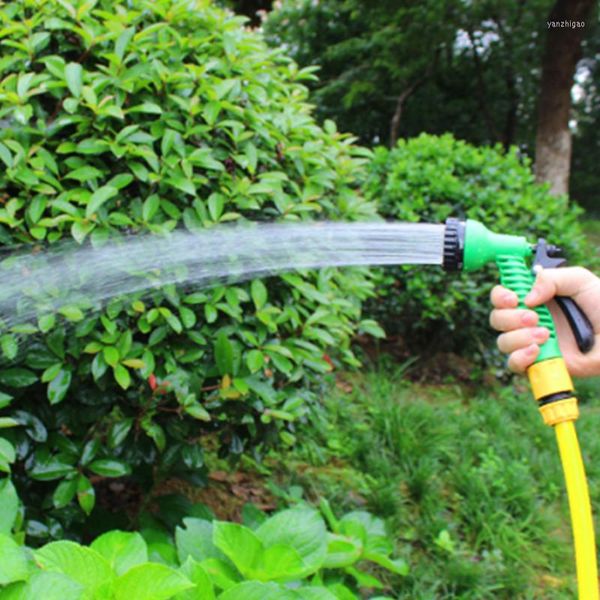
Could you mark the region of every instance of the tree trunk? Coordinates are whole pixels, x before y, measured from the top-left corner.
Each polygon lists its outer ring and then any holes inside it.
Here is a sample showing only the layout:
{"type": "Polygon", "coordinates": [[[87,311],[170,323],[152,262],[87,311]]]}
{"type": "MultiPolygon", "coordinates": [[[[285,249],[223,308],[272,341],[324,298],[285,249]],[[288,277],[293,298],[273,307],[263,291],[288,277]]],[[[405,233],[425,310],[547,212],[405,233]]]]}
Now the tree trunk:
{"type": "Polygon", "coordinates": [[[571,134],[569,128],[569,123],[571,104],[571,91],[576,66],[581,54],[581,47],[585,32],[585,21],[590,15],[596,0],[557,0],[548,18],[546,41],[542,67],[542,75],[538,106],[535,171],[537,181],[551,183],[551,193],[556,195],[568,193],[571,152],[571,134]]]}

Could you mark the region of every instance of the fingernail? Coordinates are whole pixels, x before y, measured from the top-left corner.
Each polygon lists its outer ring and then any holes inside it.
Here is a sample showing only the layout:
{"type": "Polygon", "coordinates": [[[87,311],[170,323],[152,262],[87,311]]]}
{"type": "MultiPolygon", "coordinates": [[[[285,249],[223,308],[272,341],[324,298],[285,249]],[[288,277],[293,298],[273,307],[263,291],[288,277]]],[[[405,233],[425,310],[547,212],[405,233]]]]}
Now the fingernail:
{"type": "Polygon", "coordinates": [[[526,351],[527,356],[534,356],[536,353],[537,355],[538,347],[537,345],[536,345],[531,345],[526,349],[525,353],[526,351]]]}
{"type": "Polygon", "coordinates": [[[509,292],[507,293],[506,293],[502,296],[502,300],[503,304],[513,304],[517,301],[518,301],[516,294],[509,292]]]}
{"type": "Polygon", "coordinates": [[[547,328],[541,327],[539,327],[534,330],[533,335],[534,338],[539,341],[543,341],[546,340],[549,335],[549,332],[547,328]]]}
{"type": "Polygon", "coordinates": [[[535,288],[533,288],[526,297],[525,301],[532,304],[537,302],[539,300],[540,296],[540,292],[535,288]]]}
{"type": "Polygon", "coordinates": [[[537,314],[531,311],[527,311],[522,314],[521,319],[522,324],[528,326],[532,326],[536,325],[538,319],[537,314]]]}

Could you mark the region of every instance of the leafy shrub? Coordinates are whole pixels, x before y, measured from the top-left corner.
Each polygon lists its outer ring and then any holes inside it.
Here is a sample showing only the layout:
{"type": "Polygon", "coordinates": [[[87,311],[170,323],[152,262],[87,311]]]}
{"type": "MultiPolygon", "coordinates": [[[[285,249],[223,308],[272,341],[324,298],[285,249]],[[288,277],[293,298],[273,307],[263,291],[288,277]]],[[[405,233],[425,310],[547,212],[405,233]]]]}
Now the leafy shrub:
{"type": "MultiPolygon", "coordinates": [[[[585,258],[585,242],[577,220],[580,210],[564,197],[551,197],[546,187],[535,184],[528,158],[520,156],[515,148],[505,153],[498,147],[476,147],[455,139],[450,134],[438,137],[425,134],[413,139],[400,141],[395,149],[377,148],[365,190],[366,196],[379,202],[380,212],[388,218],[414,222],[444,222],[448,216],[476,219],[496,232],[527,236],[531,240],[543,237],[564,247],[572,263],[585,258]]],[[[477,357],[487,357],[495,346],[488,324],[489,303],[488,295],[492,286],[498,282],[497,270],[493,267],[474,273],[458,275],[444,273],[440,268],[418,267],[406,267],[382,272],[377,286],[379,297],[371,303],[369,310],[385,327],[388,333],[402,336],[409,350],[435,350],[457,351],[477,357]]]]}
{"type": "MultiPolygon", "coordinates": [[[[194,231],[234,220],[359,219],[374,215],[374,209],[355,190],[366,153],[328,122],[323,129],[314,122],[302,80],[310,76],[281,54],[266,47],[259,34],[243,29],[244,20],[207,4],[173,0],[115,2],[38,0],[1,5],[3,55],[0,61],[0,162],[0,244],[25,244],[25,249],[73,238],[78,244],[109,245],[127,232],[166,235],[177,227],[194,231]]],[[[16,457],[15,482],[27,504],[28,535],[60,537],[82,517],[73,502],[90,514],[95,504],[94,481],[129,475],[145,487],[157,476],[181,474],[202,480],[202,445],[208,434],[217,439],[223,453],[237,455],[280,438],[292,445],[295,420],[303,417],[313,397],[309,386],[331,368],[329,356],[355,365],[349,339],[360,320],[360,303],[373,289],[364,269],[293,273],[269,282],[215,287],[204,293],[168,287],[145,298],[115,298],[98,313],[87,311],[86,305],[46,306],[36,320],[10,328],[0,323],[1,347],[5,360],[0,372],[0,407],[13,427],[0,447],[0,470],[16,457]],[[34,342],[19,346],[14,335],[34,335],[34,342]]]]}
{"type": "Polygon", "coordinates": [[[386,537],[382,521],[365,512],[348,513],[332,523],[333,531],[329,532],[323,519],[316,510],[299,506],[268,517],[256,509],[245,512],[250,517],[246,525],[198,518],[185,518],[183,527],[178,527],[174,539],[161,529],[148,527],[139,532],[110,531],[95,539],[89,547],[70,541],[52,542],[30,553],[6,534],[0,533],[0,553],[3,559],[0,569],[0,598],[22,598],[26,600],[43,597],[47,600],[96,599],[166,600],[171,597],[180,600],[236,600],[265,599],[344,600],[353,599],[361,588],[383,588],[375,575],[364,569],[368,563],[400,575],[406,575],[408,570],[404,560],[391,558],[392,544],[386,537]]]}

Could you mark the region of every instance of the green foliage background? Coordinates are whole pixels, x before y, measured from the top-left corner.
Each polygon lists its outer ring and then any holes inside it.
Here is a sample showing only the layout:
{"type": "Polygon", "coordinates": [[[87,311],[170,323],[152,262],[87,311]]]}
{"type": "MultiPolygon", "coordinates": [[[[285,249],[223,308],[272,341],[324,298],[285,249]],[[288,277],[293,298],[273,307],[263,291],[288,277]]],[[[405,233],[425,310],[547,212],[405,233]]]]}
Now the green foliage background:
{"type": "MultiPolygon", "coordinates": [[[[311,76],[278,51],[268,49],[259,35],[243,28],[244,20],[204,2],[134,0],[130,3],[35,0],[0,6],[2,56],[0,60],[0,198],[0,243],[10,249],[16,243],[51,245],[65,239],[100,247],[130,232],[166,235],[178,226],[193,231],[232,221],[327,219],[348,220],[373,218],[375,206],[362,198],[356,187],[367,154],[328,122],[323,128],[315,124],[302,81],[311,76]]],[[[0,372],[2,415],[18,426],[8,432],[3,472],[17,450],[14,479],[26,504],[27,533],[34,538],[63,537],[64,527],[74,532],[83,515],[95,507],[93,480],[129,475],[145,488],[168,474],[203,480],[203,442],[209,437],[234,457],[277,439],[293,445],[294,420],[302,418],[314,398],[310,387],[331,367],[324,354],[355,365],[349,339],[360,321],[361,301],[373,290],[365,269],[327,270],[292,274],[264,285],[261,281],[191,293],[170,286],[145,298],[114,299],[98,313],[87,310],[92,303],[62,304],[54,297],[38,304],[39,319],[1,332],[4,360],[0,372]],[[16,336],[38,335],[39,343],[18,345],[16,336]],[[145,380],[155,376],[159,387],[154,391],[145,380]]]]}

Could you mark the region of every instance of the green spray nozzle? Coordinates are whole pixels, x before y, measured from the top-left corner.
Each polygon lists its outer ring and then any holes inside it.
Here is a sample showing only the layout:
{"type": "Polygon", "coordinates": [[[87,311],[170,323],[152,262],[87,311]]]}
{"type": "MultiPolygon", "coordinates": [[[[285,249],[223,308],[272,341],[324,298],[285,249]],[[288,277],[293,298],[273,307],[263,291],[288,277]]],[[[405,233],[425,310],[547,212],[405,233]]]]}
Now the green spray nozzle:
{"type": "Polygon", "coordinates": [[[451,218],[446,221],[446,228],[444,244],[444,269],[452,271],[456,270],[475,271],[489,263],[496,262],[500,256],[508,256],[519,257],[524,260],[532,256],[534,246],[521,236],[494,233],[482,224],[474,220],[461,221],[457,219],[451,218]]]}
{"type": "MultiPolygon", "coordinates": [[[[494,233],[478,222],[473,220],[462,221],[451,218],[446,221],[444,244],[444,268],[450,271],[463,270],[467,272],[473,272],[492,262],[497,264],[500,271],[502,285],[516,293],[521,307],[525,308],[524,300],[533,285],[535,277],[533,270],[533,266],[548,267],[561,266],[566,262],[558,248],[548,245],[542,238],[535,244],[528,243],[526,237],[494,233]],[[533,264],[528,264],[535,253],[533,264]]],[[[580,350],[585,353],[592,348],[594,341],[594,331],[587,317],[576,303],[570,298],[556,297],[557,302],[567,318],[580,350]]],[[[546,306],[540,306],[535,309],[539,316],[539,325],[550,330],[550,339],[542,346],[536,362],[561,356],[553,320],[546,306]]]]}
{"type": "Polygon", "coordinates": [[[468,271],[476,271],[491,262],[497,262],[499,257],[504,256],[520,257],[524,260],[530,258],[533,253],[533,247],[524,237],[512,235],[494,233],[478,222],[473,220],[467,220],[465,228],[464,255],[464,263],[463,270],[468,271]]]}

